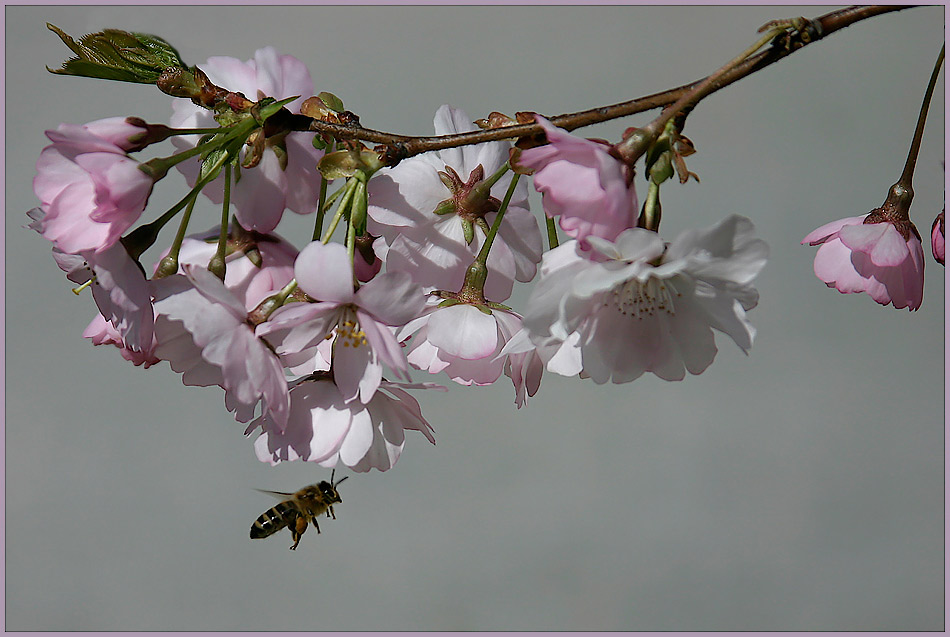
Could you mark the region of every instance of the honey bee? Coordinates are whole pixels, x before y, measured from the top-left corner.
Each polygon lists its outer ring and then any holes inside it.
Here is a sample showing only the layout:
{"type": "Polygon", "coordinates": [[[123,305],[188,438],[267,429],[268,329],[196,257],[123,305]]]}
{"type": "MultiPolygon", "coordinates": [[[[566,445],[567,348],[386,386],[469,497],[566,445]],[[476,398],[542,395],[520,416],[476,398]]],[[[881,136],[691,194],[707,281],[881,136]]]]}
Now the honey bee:
{"type": "Polygon", "coordinates": [[[324,513],[335,519],[333,504],[342,502],[336,487],[350,476],[346,476],[337,482],[333,481],[335,470],[331,474],[331,482],[324,481],[305,487],[294,493],[287,493],[267,491],[260,491],[282,499],[283,501],[263,513],[253,524],[250,530],[250,538],[254,539],[267,537],[276,533],[285,527],[290,529],[294,542],[290,550],[296,549],[310,521],[320,534],[317,518],[324,513]]]}

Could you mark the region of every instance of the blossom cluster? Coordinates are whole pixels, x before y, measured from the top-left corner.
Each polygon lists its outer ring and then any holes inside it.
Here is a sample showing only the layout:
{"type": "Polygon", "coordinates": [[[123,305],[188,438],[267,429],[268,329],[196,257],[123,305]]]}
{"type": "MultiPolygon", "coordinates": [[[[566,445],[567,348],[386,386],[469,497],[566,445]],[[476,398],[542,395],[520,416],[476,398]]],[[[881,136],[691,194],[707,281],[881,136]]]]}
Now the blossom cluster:
{"type": "MultiPolygon", "coordinates": [[[[671,382],[707,370],[717,354],[714,330],[724,333],[748,353],[756,333],[747,313],[759,303],[754,281],[767,262],[768,248],[747,218],[732,214],[705,228],[686,230],[668,242],[642,218],[632,168],[618,159],[607,142],[580,138],[538,116],[547,143],[523,150],[498,140],[424,153],[390,167],[363,162],[360,148],[292,129],[268,136],[261,123],[178,97],[165,134],[135,118],[116,118],[46,131],[51,143],[40,154],[33,188],[41,204],[30,212],[30,227],[52,243],[54,259],[72,283],[91,289],[98,311],[83,334],[96,345],[115,345],[124,359],[147,368],[165,360],[187,385],[222,387],[225,405],[255,438],[256,457],[270,463],[299,460],[362,471],[391,469],[405,446],[405,430],[416,430],[434,444],[433,430],[410,391],[446,389],[411,377],[411,371],[442,374],[460,385],[490,385],[505,376],[511,380],[519,409],[538,391],[544,371],[612,383],[628,383],[648,372],[671,382]],[[182,172],[192,192],[155,223],[137,226],[154,186],[166,173],[134,154],[170,135],[177,152],[166,164],[182,172]],[[181,215],[179,234],[148,272],[138,261],[167,219],[181,215]],[[315,219],[314,239],[295,244],[275,233],[287,209],[315,219]],[[540,221],[529,208],[526,174],[541,195],[545,222],[556,222],[569,240],[544,248],[540,221]],[[185,233],[199,193],[225,212],[210,229],[185,233]],[[522,313],[506,306],[516,283],[535,282],[522,313]],[[327,198],[327,182],[346,182],[327,198]],[[345,241],[330,241],[341,221],[345,241]],[[326,212],[334,212],[329,230],[322,227],[326,212]]],[[[919,236],[913,226],[853,217],[818,228],[804,242],[819,245],[815,274],[842,292],[865,291],[877,301],[915,309],[921,304],[923,261],[919,236]]],[[[303,62],[265,47],[248,62],[213,56],[201,68],[209,81],[262,106],[270,98],[289,112],[313,114],[313,81],[303,62]]],[[[436,136],[477,130],[466,113],[445,104],[434,115],[436,136]]],[[[331,97],[322,97],[318,106],[335,117],[331,97]]],[[[943,223],[939,220],[939,259],[943,258],[943,223]]]]}

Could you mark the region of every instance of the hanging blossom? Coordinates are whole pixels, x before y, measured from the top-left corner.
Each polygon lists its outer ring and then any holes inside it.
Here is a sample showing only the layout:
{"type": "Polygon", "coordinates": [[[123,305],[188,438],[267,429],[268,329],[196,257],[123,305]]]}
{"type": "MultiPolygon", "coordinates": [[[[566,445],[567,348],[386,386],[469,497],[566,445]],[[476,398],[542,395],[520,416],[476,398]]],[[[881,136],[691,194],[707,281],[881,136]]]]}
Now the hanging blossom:
{"type": "MultiPolygon", "coordinates": [[[[121,243],[116,243],[100,251],[89,250],[76,254],[68,254],[53,246],[52,251],[54,259],[60,268],[66,273],[67,279],[82,286],[88,285],[102,317],[112,325],[123,347],[135,352],[143,353],[151,350],[153,343],[153,315],[150,286],[140,265],[131,258],[121,243]]],[[[33,221],[27,227],[40,233],[45,226],[46,213],[40,208],[34,208],[27,213],[33,221]]]]}
{"type": "Polygon", "coordinates": [[[377,276],[354,292],[354,273],[345,246],[313,242],[302,250],[296,261],[294,272],[299,289],[318,302],[312,303],[298,302],[283,306],[257,327],[257,335],[266,339],[280,356],[289,357],[297,372],[304,372],[303,362],[310,357],[313,366],[307,372],[323,369],[327,351],[319,348],[329,337],[333,336],[332,361],[333,377],[346,402],[358,398],[364,404],[368,403],[382,380],[383,364],[408,381],[406,357],[392,331],[421,313],[424,303],[422,292],[405,272],[388,272],[377,276]]]}
{"type": "Polygon", "coordinates": [[[932,242],[932,252],[935,260],[943,266],[945,262],[945,246],[944,213],[943,210],[935,219],[932,226],[931,238],[932,242]]]}
{"type": "Polygon", "coordinates": [[[96,315],[81,334],[85,338],[89,338],[94,345],[112,345],[116,347],[123,358],[137,366],[147,368],[162,361],[154,353],[154,349],[157,344],[153,336],[152,341],[147,348],[140,350],[130,349],[116,328],[100,314],[96,315]]]}
{"type": "Polygon", "coordinates": [[[259,427],[262,431],[255,443],[255,451],[261,461],[273,464],[300,459],[332,468],[339,462],[359,472],[366,472],[373,468],[384,472],[396,463],[405,445],[405,429],[419,430],[431,443],[435,443],[431,427],[422,414],[418,403],[405,389],[446,389],[432,384],[407,384],[382,381],[367,403],[347,400],[329,373],[319,373],[291,382],[288,424],[281,430],[267,413],[252,422],[245,433],[250,436],[259,427]]]}
{"type": "MultiPolygon", "coordinates": [[[[490,188],[490,198],[470,196],[477,185],[502,167],[508,159],[510,143],[498,141],[447,149],[422,154],[403,161],[394,167],[380,170],[368,184],[369,203],[367,228],[373,235],[383,237],[374,246],[379,257],[385,260],[388,269],[408,272],[420,286],[455,291],[461,289],[466,270],[478,252],[511,180],[511,174],[506,174],[490,188]],[[473,229],[471,244],[466,237],[466,227],[473,229]]],[[[515,280],[526,282],[534,278],[542,250],[542,240],[537,221],[528,209],[527,186],[518,183],[488,257],[489,274],[484,288],[485,297],[500,302],[509,297],[515,280]]],[[[437,110],[434,122],[436,135],[447,135],[477,130],[464,111],[444,105],[437,110]]]]}
{"type": "MultiPolygon", "coordinates": [[[[224,285],[229,292],[241,301],[248,311],[254,310],[264,299],[285,287],[293,278],[293,268],[298,251],[292,244],[276,234],[247,231],[232,222],[229,228],[224,285]]],[[[178,257],[179,270],[182,274],[184,265],[206,267],[216,252],[220,231],[217,226],[205,232],[193,234],[183,239],[178,257]]]]}
{"type": "Polygon", "coordinates": [[[263,410],[279,428],[286,425],[289,407],[288,389],[282,366],[278,359],[265,343],[256,337],[243,302],[228,290],[218,278],[203,267],[184,265],[184,274],[177,274],[154,281],[156,319],[155,323],[156,357],[168,361],[173,370],[182,373],[183,384],[203,386],[220,385],[226,392],[225,403],[228,411],[234,411],[238,422],[248,422],[253,418],[256,405],[263,400],[263,410]]]}
{"type": "MultiPolygon", "coordinates": [[[[302,215],[314,212],[317,204],[321,177],[315,166],[324,153],[312,147],[312,133],[291,132],[282,139],[268,139],[261,161],[254,168],[241,168],[230,194],[238,221],[244,228],[268,233],[277,226],[286,207],[302,215]]],[[[220,56],[210,58],[201,68],[213,83],[230,91],[241,93],[252,101],[270,97],[278,100],[295,96],[301,96],[284,107],[297,114],[304,100],[313,93],[313,83],[305,64],[292,56],[279,54],[273,47],[256,50],[254,58],[244,63],[235,58],[220,56]]],[[[171,126],[178,128],[208,128],[216,125],[211,112],[194,104],[189,99],[175,99],[171,126]]],[[[201,191],[218,205],[223,202],[223,177],[218,177],[201,191]]],[[[198,159],[181,162],[178,167],[192,187],[196,182],[199,170],[198,159]]],[[[199,135],[173,137],[172,141],[180,151],[197,145],[199,135]]]]}
{"type": "Polygon", "coordinates": [[[614,242],[591,236],[587,239],[604,262],[588,260],[576,241],[568,242],[545,254],[540,280],[530,298],[524,324],[532,340],[550,347],[553,342],[567,342],[575,331],[584,373],[598,383],[632,381],[648,371],[666,380],[683,380],[686,371],[698,375],[711,364],[717,351],[712,327],[727,334],[746,353],[751,348],[755,332],[745,313],[757,304],[758,293],[751,283],[765,265],[768,249],[764,241],[753,237],[753,225],[748,219],[733,215],[707,230],[682,232],[668,247],[655,232],[635,227],[622,232],[614,242]]]}
{"type": "Polygon", "coordinates": [[[901,222],[882,221],[874,222],[879,216],[873,211],[867,215],[840,219],[819,227],[804,238],[801,244],[820,245],[814,261],[814,271],[818,278],[841,293],[856,293],[865,292],[878,303],[886,306],[891,302],[896,309],[906,308],[911,311],[917,310],[922,302],[924,271],[923,243],[915,226],[908,220],[901,222]]]}
{"type": "Polygon", "coordinates": [[[632,170],[610,154],[608,144],[577,137],[553,125],[543,117],[536,116],[536,121],[544,130],[549,144],[522,151],[517,161],[520,167],[534,170],[533,179],[536,190],[542,194],[543,209],[549,218],[558,217],[560,226],[568,236],[578,240],[582,249],[589,250],[587,237],[593,236],[612,241],[624,230],[635,225],[639,207],[634,187],[632,170]]]}
{"type": "Polygon", "coordinates": [[[440,307],[441,299],[431,296],[427,301],[429,306],[422,315],[408,323],[398,331],[396,337],[401,342],[412,337],[407,349],[407,360],[414,367],[434,374],[444,372],[455,382],[465,385],[490,385],[501,376],[508,361],[506,356],[499,356],[502,349],[511,337],[522,329],[521,317],[514,312],[486,307],[463,303],[440,307]]]}
{"type": "Polygon", "coordinates": [[[37,174],[33,182],[34,192],[41,202],[41,210],[45,213],[37,230],[64,253],[100,252],[112,247],[140,216],[145,207],[154,183],[154,179],[139,169],[140,163],[128,156],[127,151],[136,147],[135,138],[145,132],[142,128],[128,123],[124,118],[112,118],[81,125],[62,124],[55,130],[47,130],[46,135],[53,143],[43,149],[36,164],[37,174]]]}

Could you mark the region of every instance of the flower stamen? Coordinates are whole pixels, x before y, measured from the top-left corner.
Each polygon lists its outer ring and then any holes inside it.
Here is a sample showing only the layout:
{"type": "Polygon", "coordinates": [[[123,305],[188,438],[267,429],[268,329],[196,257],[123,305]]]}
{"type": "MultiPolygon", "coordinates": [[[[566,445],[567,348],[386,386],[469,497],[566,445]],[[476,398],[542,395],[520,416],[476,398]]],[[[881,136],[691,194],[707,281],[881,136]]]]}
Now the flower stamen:
{"type": "Polygon", "coordinates": [[[671,292],[663,280],[650,276],[644,283],[634,278],[615,287],[612,292],[612,298],[605,302],[605,306],[612,300],[614,307],[622,314],[626,316],[632,316],[639,320],[656,315],[659,312],[665,312],[669,315],[675,315],[673,296],[680,296],[675,291],[671,292]]]}

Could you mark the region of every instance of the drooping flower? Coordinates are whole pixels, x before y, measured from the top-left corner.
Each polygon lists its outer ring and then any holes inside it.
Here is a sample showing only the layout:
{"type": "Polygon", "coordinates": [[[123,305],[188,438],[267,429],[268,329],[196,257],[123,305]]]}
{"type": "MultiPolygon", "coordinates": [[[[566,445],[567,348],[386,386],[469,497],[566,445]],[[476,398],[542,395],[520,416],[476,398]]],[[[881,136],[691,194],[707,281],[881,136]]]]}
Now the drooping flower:
{"type": "MultiPolygon", "coordinates": [[[[286,207],[300,214],[314,213],[319,195],[320,175],[315,166],[323,154],[311,145],[312,133],[292,132],[281,140],[270,139],[258,165],[252,168],[243,168],[230,193],[236,216],[243,228],[268,233],[277,226],[286,207]]],[[[295,96],[301,96],[284,107],[293,112],[299,112],[300,106],[313,92],[313,83],[305,64],[292,56],[278,54],[274,48],[266,47],[255,52],[255,58],[244,63],[235,58],[220,56],[212,57],[200,67],[214,84],[233,92],[239,92],[253,101],[269,96],[278,100],[295,96]]],[[[205,128],[215,126],[212,113],[185,99],[176,99],[173,104],[172,127],[205,128]]],[[[223,177],[219,177],[201,191],[215,203],[223,203],[223,177]]],[[[200,166],[196,158],[177,164],[191,186],[195,184],[200,166]]],[[[192,148],[198,141],[198,136],[178,136],[171,140],[181,150],[192,148]]]]}
{"type": "MultiPolygon", "coordinates": [[[[229,229],[224,286],[236,297],[241,300],[247,310],[251,311],[266,298],[280,290],[294,278],[293,268],[298,252],[294,246],[278,235],[248,231],[232,223],[229,229]]],[[[205,232],[191,235],[183,239],[178,259],[180,272],[185,264],[206,267],[216,251],[220,228],[214,227],[205,232]]]]}
{"type": "Polygon", "coordinates": [[[497,309],[484,308],[487,312],[476,306],[465,302],[439,308],[440,299],[431,297],[426,311],[397,332],[397,338],[400,342],[412,337],[407,349],[407,360],[414,367],[434,373],[444,372],[455,382],[465,385],[489,385],[500,377],[508,361],[506,357],[498,356],[508,340],[521,329],[521,317],[513,312],[497,309]]]}
{"type": "Polygon", "coordinates": [[[734,214],[709,229],[685,231],[667,246],[655,232],[639,228],[624,230],[613,243],[593,235],[587,238],[602,262],[591,260],[573,240],[545,254],[539,281],[528,302],[524,323],[532,340],[549,348],[576,338],[584,373],[598,383],[632,381],[648,371],[666,380],[683,380],[685,373],[700,374],[712,363],[717,351],[712,328],[728,334],[744,352],[751,348],[755,332],[745,313],[757,304],[758,294],[751,282],[766,263],[768,245],[753,236],[753,225],[749,220],[734,214]]]}
{"type": "Polygon", "coordinates": [[[268,414],[277,427],[283,427],[287,421],[289,406],[288,388],[282,367],[276,355],[254,333],[254,328],[247,322],[247,312],[242,301],[227,290],[222,282],[205,268],[186,265],[183,274],[177,274],[154,281],[156,318],[155,322],[156,356],[169,362],[173,370],[182,373],[183,384],[203,386],[220,385],[226,392],[225,404],[241,423],[250,421],[259,402],[263,401],[263,412],[268,414]]]}
{"type": "Polygon", "coordinates": [[[393,328],[401,326],[420,313],[424,304],[422,292],[405,272],[388,272],[377,276],[354,292],[353,271],[345,247],[340,244],[313,242],[302,250],[295,263],[295,277],[299,287],[317,303],[291,303],[276,310],[267,321],[257,326],[257,334],[267,340],[281,357],[291,356],[298,371],[304,371],[300,360],[310,355],[315,359],[312,371],[320,369],[325,359],[319,347],[332,333],[335,337],[332,356],[334,378],[339,390],[347,401],[357,398],[364,404],[369,401],[381,382],[384,365],[408,380],[405,355],[393,334],[393,328]]]}
{"type": "Polygon", "coordinates": [[[932,228],[931,238],[932,240],[932,250],[935,260],[943,266],[945,263],[945,247],[944,212],[942,211],[935,219],[932,228]]]}
{"type": "Polygon", "coordinates": [[[582,249],[588,250],[587,237],[594,236],[613,241],[620,232],[635,225],[639,207],[630,169],[608,153],[609,145],[577,137],[553,125],[543,117],[537,116],[536,120],[546,133],[549,144],[522,151],[518,162],[519,166],[535,170],[533,178],[536,191],[541,192],[544,211],[551,218],[559,217],[559,224],[567,235],[579,241],[582,249]]]}
{"type": "Polygon", "coordinates": [[[94,345],[112,345],[116,347],[123,358],[131,362],[136,366],[147,368],[162,361],[154,355],[154,348],[156,344],[154,337],[150,346],[143,350],[133,350],[129,348],[111,322],[106,321],[101,314],[97,313],[81,335],[85,338],[89,338],[94,345]]]}
{"type": "MultiPolygon", "coordinates": [[[[490,142],[422,154],[380,171],[369,182],[368,230],[374,235],[381,236],[385,246],[376,243],[377,255],[385,259],[389,269],[408,272],[419,285],[453,291],[460,290],[467,269],[478,252],[511,180],[511,174],[506,174],[485,193],[477,193],[478,185],[506,164],[510,145],[506,142],[490,142]]],[[[534,277],[542,250],[542,240],[537,221],[528,209],[526,185],[518,183],[488,257],[489,272],[484,291],[486,298],[501,302],[510,296],[514,280],[526,282],[534,277]]],[[[444,105],[437,111],[434,122],[436,136],[477,130],[464,111],[444,105]]]]}
{"type": "Polygon", "coordinates": [[[877,218],[874,211],[868,215],[840,219],[819,227],[804,238],[802,244],[821,245],[815,257],[814,268],[816,276],[828,286],[846,294],[865,292],[878,303],[884,305],[892,303],[895,308],[907,308],[911,311],[917,310],[922,303],[924,263],[922,243],[918,232],[911,222],[873,221],[877,218]]]}
{"type": "Polygon", "coordinates": [[[142,129],[110,119],[79,125],[62,124],[55,130],[47,130],[46,135],[53,143],[43,149],[36,164],[37,174],[33,182],[34,192],[41,202],[41,208],[45,215],[41,222],[41,234],[63,252],[70,254],[105,250],[114,245],[139,217],[146,205],[155,180],[138,168],[140,164],[125,153],[132,144],[127,140],[142,129]]]}
{"type": "Polygon", "coordinates": [[[373,468],[384,472],[396,463],[404,447],[406,429],[417,429],[434,445],[433,429],[423,417],[418,402],[404,389],[446,389],[428,384],[405,384],[383,381],[368,402],[348,401],[327,372],[306,377],[293,382],[290,391],[290,410],[286,429],[277,428],[266,413],[253,421],[245,433],[250,436],[258,427],[262,431],[255,443],[255,451],[261,461],[273,464],[300,459],[331,468],[340,462],[358,472],[366,472],[373,468]]]}
{"type": "MultiPolygon", "coordinates": [[[[151,350],[153,339],[153,311],[149,284],[139,264],[131,258],[121,243],[117,243],[98,252],[91,250],[75,254],[64,253],[55,246],[52,249],[54,259],[59,267],[66,273],[67,279],[82,286],[88,285],[91,289],[94,300],[101,314],[114,328],[124,347],[132,351],[141,353],[151,350]]],[[[40,232],[44,226],[45,214],[41,208],[35,208],[27,213],[34,220],[28,227],[40,232]]]]}

